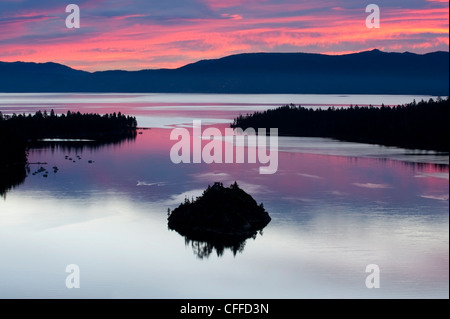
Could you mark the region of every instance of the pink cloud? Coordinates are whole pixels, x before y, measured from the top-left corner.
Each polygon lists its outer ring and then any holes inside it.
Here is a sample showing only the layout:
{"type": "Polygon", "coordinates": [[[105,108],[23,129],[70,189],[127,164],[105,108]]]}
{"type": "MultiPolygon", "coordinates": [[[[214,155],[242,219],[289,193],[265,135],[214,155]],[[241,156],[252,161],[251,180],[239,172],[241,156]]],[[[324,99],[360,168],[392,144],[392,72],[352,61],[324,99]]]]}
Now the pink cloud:
{"type": "Polygon", "coordinates": [[[161,20],[138,13],[117,14],[111,17],[95,15],[88,10],[100,7],[100,0],[84,8],[87,13],[82,16],[82,28],[78,30],[69,30],[64,27],[65,11],[58,8],[45,13],[34,10],[19,12],[9,19],[0,20],[0,52],[20,52],[16,56],[3,54],[0,58],[5,61],[22,60],[40,62],[53,61],[92,71],[118,68],[133,70],[144,68],[174,68],[202,59],[216,58],[237,53],[261,51],[309,52],[342,54],[376,48],[385,50],[427,52],[439,49],[448,49],[448,7],[442,8],[405,9],[387,8],[382,10],[381,29],[367,29],[365,25],[366,12],[362,9],[345,9],[334,1],[325,3],[299,1],[276,4],[268,1],[248,1],[238,0],[226,1],[210,0],[204,1],[216,15],[179,18],[172,20],[161,20]],[[322,9],[328,5],[327,10],[322,9]]]}
{"type": "Polygon", "coordinates": [[[223,13],[225,14],[221,14],[222,17],[231,19],[236,20],[241,20],[243,17],[241,15],[235,14],[229,14],[223,13]]]}

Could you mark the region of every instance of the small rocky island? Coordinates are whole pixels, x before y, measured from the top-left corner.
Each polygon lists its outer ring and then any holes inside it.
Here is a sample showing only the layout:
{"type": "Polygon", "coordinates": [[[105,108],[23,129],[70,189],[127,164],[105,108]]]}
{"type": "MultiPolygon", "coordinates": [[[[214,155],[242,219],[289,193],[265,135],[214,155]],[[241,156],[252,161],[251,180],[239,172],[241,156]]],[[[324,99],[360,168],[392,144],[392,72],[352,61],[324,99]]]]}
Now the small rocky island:
{"type": "Polygon", "coordinates": [[[189,201],[188,199],[171,213],[168,219],[168,224],[169,228],[186,232],[190,232],[201,233],[206,235],[213,234],[224,236],[250,237],[259,230],[265,227],[271,220],[270,216],[265,210],[262,204],[258,205],[254,199],[237,185],[236,182],[228,188],[224,187],[222,183],[215,183],[212,187],[208,186],[204,193],[194,201],[189,201]]]}
{"type": "Polygon", "coordinates": [[[168,223],[169,229],[174,230],[185,237],[187,242],[192,241],[196,242],[196,246],[200,243],[207,243],[202,247],[203,252],[197,252],[198,256],[211,253],[212,248],[216,248],[218,255],[223,253],[224,248],[232,248],[233,252],[242,251],[246,239],[256,236],[258,231],[261,231],[271,220],[270,216],[265,210],[262,204],[258,205],[252,197],[239,187],[236,182],[229,187],[224,187],[222,183],[216,183],[211,187],[210,185],[203,193],[203,195],[194,200],[185,199],[185,202],[171,212],[169,212],[168,223]]]}

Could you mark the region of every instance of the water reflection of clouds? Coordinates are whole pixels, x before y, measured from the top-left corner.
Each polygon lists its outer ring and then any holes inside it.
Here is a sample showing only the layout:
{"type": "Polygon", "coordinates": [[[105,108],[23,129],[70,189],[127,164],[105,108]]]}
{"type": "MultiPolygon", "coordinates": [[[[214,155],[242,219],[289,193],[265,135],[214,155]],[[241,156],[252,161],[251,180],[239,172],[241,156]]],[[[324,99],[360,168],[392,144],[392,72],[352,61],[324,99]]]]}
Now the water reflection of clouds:
{"type": "Polygon", "coordinates": [[[391,185],[385,184],[367,183],[353,183],[353,185],[358,187],[372,189],[388,189],[393,188],[391,185]]]}
{"type": "Polygon", "coordinates": [[[254,105],[280,105],[290,103],[301,104],[307,106],[322,105],[326,106],[335,105],[365,105],[369,104],[376,105],[395,105],[409,103],[415,100],[419,101],[423,99],[427,100],[430,98],[436,99],[436,96],[404,95],[340,95],[330,94],[326,95],[306,94],[198,94],[194,93],[190,94],[140,93],[136,94],[132,93],[61,93],[22,93],[18,94],[12,93],[0,93],[0,104],[25,105],[35,104],[39,103],[44,105],[59,104],[106,104],[110,103],[119,104],[150,104],[154,105],[167,104],[205,104],[212,105],[216,104],[227,105],[245,105],[249,104],[254,105]]]}
{"type": "Polygon", "coordinates": [[[306,203],[316,203],[319,201],[316,199],[303,197],[295,196],[284,196],[280,198],[283,200],[285,200],[290,202],[299,203],[297,202],[306,203]]]}
{"type": "MultiPolygon", "coordinates": [[[[172,165],[169,156],[169,130],[152,129],[144,131],[134,142],[84,151],[84,162],[70,163],[63,158],[70,150],[60,148],[36,150],[30,157],[33,161],[45,161],[60,168],[59,173],[46,178],[31,176],[0,203],[0,248],[2,259],[0,266],[0,296],[35,297],[74,296],[64,288],[64,267],[69,263],[79,263],[83,272],[83,282],[93,284],[80,290],[80,297],[104,297],[230,298],[363,297],[448,296],[448,165],[407,163],[401,160],[423,162],[448,163],[448,157],[386,148],[366,144],[342,143],[326,139],[280,138],[280,171],[272,176],[260,176],[255,165],[172,165]],[[230,184],[235,181],[259,202],[263,202],[273,220],[256,240],[248,240],[245,252],[235,258],[231,253],[200,263],[185,246],[181,237],[167,230],[167,208],[175,208],[187,198],[199,196],[208,185],[216,181],[230,184]],[[382,289],[376,292],[365,289],[365,265],[376,262],[382,267],[382,289]],[[94,166],[85,162],[92,157],[94,166]]],[[[113,112],[129,106],[151,126],[179,123],[187,126],[202,113],[190,113],[185,107],[163,116],[161,107],[150,115],[132,103],[147,103],[147,95],[135,97],[119,94],[105,97],[112,103],[119,96],[121,103],[93,105],[92,111],[113,112]]],[[[73,104],[60,104],[60,112],[76,106],[80,109],[106,96],[70,95],[66,102],[85,99],[83,107],[73,104]]],[[[31,94],[21,106],[8,108],[16,112],[39,98],[31,94]]],[[[204,121],[220,119],[224,114],[214,110],[204,121]]],[[[26,109],[49,108],[55,105],[42,102],[26,109]]],[[[188,96],[186,101],[194,103],[195,99],[211,97],[188,96]]],[[[59,103],[64,95],[48,95],[59,103]]],[[[230,99],[241,97],[225,97],[223,103],[231,104],[230,99]]],[[[177,96],[170,103],[185,97],[177,96]]],[[[222,120],[228,121],[229,111],[222,120]]],[[[170,97],[156,96],[159,100],[170,97]]]]}
{"type": "Polygon", "coordinates": [[[171,208],[174,208],[185,201],[185,199],[191,200],[193,196],[195,198],[199,196],[203,193],[204,189],[192,189],[178,194],[175,194],[171,195],[169,199],[163,200],[161,201],[165,204],[171,206],[175,206],[171,208]]]}
{"type": "MultiPolygon", "coordinates": [[[[113,193],[127,194],[139,200],[150,200],[160,202],[176,196],[177,201],[169,200],[166,207],[180,204],[186,197],[198,196],[207,186],[217,181],[229,186],[235,181],[259,202],[279,206],[281,197],[333,202],[348,201],[355,206],[362,205],[370,201],[385,201],[393,204],[410,205],[419,205],[427,199],[415,195],[420,194],[431,194],[437,189],[448,190],[448,166],[436,166],[432,164],[409,164],[393,160],[288,152],[279,152],[279,169],[277,173],[269,176],[260,175],[256,164],[184,164],[176,165],[171,163],[169,155],[171,144],[169,140],[170,129],[149,129],[137,137],[136,141],[115,146],[102,148],[83,155],[83,160],[92,159],[96,164],[66,162],[63,157],[69,153],[61,149],[33,151],[30,155],[30,160],[34,162],[49,162],[48,167],[58,166],[60,170],[55,176],[51,175],[47,179],[28,176],[25,185],[30,189],[46,188],[53,191],[65,190],[64,196],[68,198],[78,198],[86,193],[96,194],[108,189],[113,193]]],[[[325,141],[319,141],[323,146],[327,146],[325,141]]]]}
{"type": "Polygon", "coordinates": [[[351,194],[343,192],[342,191],[334,190],[333,191],[329,191],[328,193],[335,196],[347,196],[351,194]]]}
{"type": "Polygon", "coordinates": [[[416,178],[437,178],[449,180],[449,173],[447,172],[440,172],[428,173],[422,172],[414,176],[416,178]]]}
{"type": "Polygon", "coordinates": [[[267,185],[253,183],[233,177],[233,175],[228,173],[220,172],[208,172],[204,173],[196,174],[191,175],[197,180],[204,182],[206,188],[206,183],[211,185],[215,182],[222,182],[226,186],[232,185],[236,180],[240,187],[246,190],[250,194],[264,194],[269,192],[267,185]]]}
{"type": "MultiPolygon", "coordinates": [[[[317,273],[317,270],[306,270],[309,266],[327,269],[326,273],[333,277],[332,266],[339,273],[347,273],[353,269],[356,277],[359,268],[363,274],[366,265],[373,263],[379,264],[383,272],[384,294],[401,294],[407,291],[413,296],[418,293],[426,294],[438,287],[444,291],[447,285],[442,280],[448,279],[448,272],[445,268],[448,264],[448,239],[443,241],[439,234],[445,233],[447,224],[442,222],[442,218],[431,218],[422,214],[406,214],[400,211],[396,216],[392,211],[392,207],[369,207],[370,213],[354,207],[345,206],[339,207],[325,207],[319,208],[310,206],[309,213],[304,212],[301,216],[307,216],[301,224],[285,223],[276,223],[272,225],[261,239],[263,247],[282,238],[289,244],[279,246],[279,254],[291,252],[291,259],[301,258],[301,262],[292,260],[290,264],[299,265],[308,273],[317,273]]],[[[348,283],[340,282],[343,288],[353,280],[345,276],[334,280],[344,279],[348,283]]],[[[362,273],[361,278],[366,278],[362,273]]],[[[361,295],[366,292],[361,290],[361,295]]]]}
{"type": "Polygon", "coordinates": [[[208,125],[218,123],[224,124],[228,124],[232,122],[232,119],[224,119],[203,117],[195,115],[171,116],[139,116],[138,114],[137,119],[140,127],[161,128],[173,128],[177,127],[188,128],[192,128],[192,124],[193,120],[201,120],[203,125],[208,125]]]}
{"type": "Polygon", "coordinates": [[[426,199],[430,199],[442,201],[448,201],[449,199],[449,194],[435,195],[428,194],[424,194],[419,196],[426,199]]]}
{"type": "Polygon", "coordinates": [[[449,155],[430,151],[425,151],[411,150],[399,148],[360,143],[346,142],[336,140],[329,138],[290,137],[279,136],[279,151],[284,152],[310,154],[351,157],[355,159],[362,158],[370,158],[382,160],[388,159],[403,162],[419,163],[444,164],[448,165],[449,161],[449,155]]]}
{"type": "Polygon", "coordinates": [[[322,179],[324,178],[316,175],[315,175],[303,173],[297,173],[296,175],[307,178],[316,179],[322,179]]]}
{"type": "Polygon", "coordinates": [[[125,198],[120,198],[116,192],[110,196],[103,196],[101,199],[92,194],[93,201],[82,198],[65,198],[61,201],[60,194],[56,193],[36,192],[31,191],[26,193],[11,194],[6,202],[2,206],[2,226],[15,227],[25,227],[40,231],[54,228],[67,227],[71,227],[76,224],[81,224],[85,225],[95,220],[106,220],[119,215],[128,216],[131,212],[125,198]],[[36,200],[40,202],[36,206],[36,200]],[[57,213],[54,211],[57,206],[57,213]],[[96,200],[99,204],[95,204],[96,200]]]}

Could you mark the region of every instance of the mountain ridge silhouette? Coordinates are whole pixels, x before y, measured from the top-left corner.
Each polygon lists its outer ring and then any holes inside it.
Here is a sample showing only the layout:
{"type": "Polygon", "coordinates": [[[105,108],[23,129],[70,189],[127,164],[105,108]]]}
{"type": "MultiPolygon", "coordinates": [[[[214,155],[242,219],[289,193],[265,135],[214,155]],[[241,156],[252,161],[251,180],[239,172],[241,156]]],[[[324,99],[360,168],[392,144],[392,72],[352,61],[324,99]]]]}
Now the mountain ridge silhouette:
{"type": "Polygon", "coordinates": [[[42,63],[26,62],[0,62],[0,93],[39,93],[62,92],[111,93],[227,93],[318,94],[411,94],[449,96],[449,52],[439,51],[424,54],[383,52],[374,48],[374,50],[342,55],[329,55],[310,53],[245,53],[227,56],[218,59],[202,60],[174,69],[148,69],[136,71],[114,70],[90,72],[78,70],[53,62],[42,63]]]}

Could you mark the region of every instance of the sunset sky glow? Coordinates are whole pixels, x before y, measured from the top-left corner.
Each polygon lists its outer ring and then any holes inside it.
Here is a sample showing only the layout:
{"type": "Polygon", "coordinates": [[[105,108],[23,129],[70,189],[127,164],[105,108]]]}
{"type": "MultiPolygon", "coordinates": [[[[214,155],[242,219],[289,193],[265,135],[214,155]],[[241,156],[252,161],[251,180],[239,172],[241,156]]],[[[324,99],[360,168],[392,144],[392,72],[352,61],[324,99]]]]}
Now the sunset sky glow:
{"type": "Polygon", "coordinates": [[[288,0],[120,0],[116,1],[94,0],[63,1],[59,0],[24,1],[20,0],[1,0],[0,5],[0,61],[55,62],[88,71],[115,69],[131,70],[161,68],[174,68],[203,59],[218,58],[233,54],[251,52],[302,52],[336,54],[355,52],[377,48],[384,51],[425,53],[440,50],[449,51],[449,1],[437,0],[381,0],[365,2],[360,0],[326,0],[322,1],[288,0]],[[65,21],[68,14],[64,10],[69,3],[78,4],[81,12],[81,29],[66,29],[65,21]],[[371,3],[378,4],[381,12],[381,27],[377,29],[368,29],[365,24],[366,16],[365,7],[371,3]]]}

